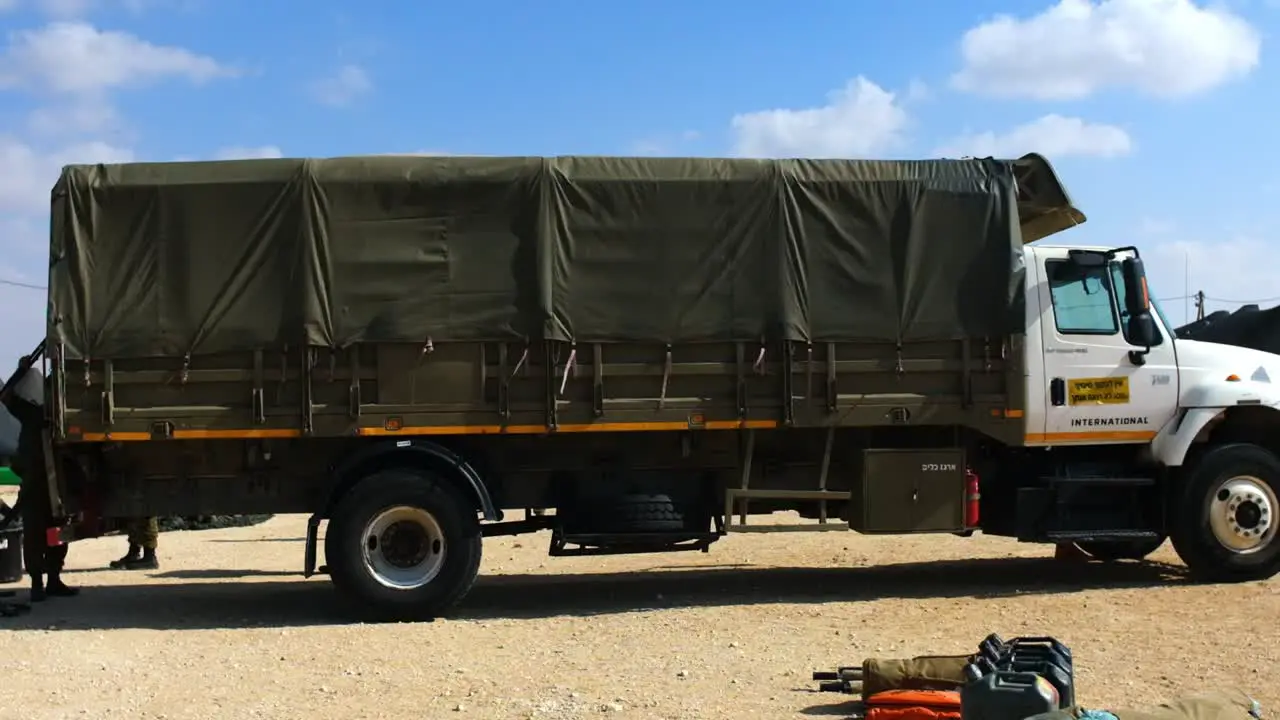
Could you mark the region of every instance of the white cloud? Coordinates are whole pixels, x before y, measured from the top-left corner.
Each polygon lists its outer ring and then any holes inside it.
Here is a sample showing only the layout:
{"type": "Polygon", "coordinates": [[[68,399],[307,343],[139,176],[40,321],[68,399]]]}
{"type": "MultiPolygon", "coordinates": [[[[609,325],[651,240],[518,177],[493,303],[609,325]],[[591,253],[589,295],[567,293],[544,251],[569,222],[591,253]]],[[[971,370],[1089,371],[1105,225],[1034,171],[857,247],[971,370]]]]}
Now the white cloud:
{"type": "Polygon", "coordinates": [[[85,22],[54,22],[40,29],[19,31],[10,35],[10,43],[0,62],[0,87],[29,89],[49,92],[90,94],[117,88],[136,87],[171,78],[181,78],[196,83],[233,75],[237,72],[214,59],[179,47],[155,45],[125,32],[100,30],[85,22]]]}
{"type": "Polygon", "coordinates": [[[0,175],[0,212],[5,211],[32,214],[47,212],[50,192],[64,166],[70,164],[120,163],[133,161],[133,151],[98,141],[91,141],[67,146],[48,152],[43,152],[10,136],[0,136],[0,166],[6,169],[0,175]]]}
{"type": "Polygon", "coordinates": [[[316,100],[324,104],[336,107],[348,105],[358,97],[372,91],[373,85],[366,72],[359,65],[349,64],[340,68],[334,75],[315,81],[311,87],[311,91],[316,100]]]}
{"type": "MultiPolygon", "coordinates": [[[[85,22],[55,22],[41,28],[12,32],[0,57],[0,89],[24,90],[48,102],[27,114],[26,123],[31,139],[0,131],[0,251],[0,301],[6,311],[0,314],[0,365],[5,365],[30,348],[43,333],[46,296],[42,287],[47,275],[50,192],[64,165],[133,162],[136,158],[130,149],[101,139],[105,130],[115,131],[121,120],[111,100],[113,91],[144,86],[169,79],[183,79],[196,83],[237,73],[211,58],[178,47],[155,45],[124,32],[102,31],[85,22]],[[55,142],[63,133],[82,138],[75,142],[55,142]]],[[[35,9],[51,14],[81,13],[107,0],[34,0],[35,9]]],[[[133,11],[158,0],[111,0],[133,11]]],[[[279,151],[273,148],[241,148],[242,153],[264,154],[279,151]]]]}
{"type": "Polygon", "coordinates": [[[279,147],[272,145],[254,147],[229,147],[220,149],[214,154],[214,158],[220,160],[280,158],[284,155],[279,147]]]}
{"type": "Polygon", "coordinates": [[[43,278],[40,271],[47,259],[49,226],[48,221],[48,196],[42,206],[43,214],[38,211],[27,214],[7,213],[0,217],[0,264],[4,269],[0,274],[0,278],[43,284],[43,278]],[[23,278],[37,278],[32,280],[23,278]]]}
{"type": "Polygon", "coordinates": [[[80,135],[98,133],[116,128],[123,122],[116,109],[106,97],[97,92],[82,96],[76,96],[67,102],[59,102],[52,105],[36,108],[28,115],[27,124],[31,133],[46,136],[55,136],[67,134],[80,135]]]}
{"type": "Polygon", "coordinates": [[[42,289],[47,278],[35,274],[34,269],[41,266],[35,265],[32,273],[23,273],[13,266],[0,263],[0,278],[8,282],[0,283],[0,302],[8,309],[0,315],[0,375],[7,377],[22,354],[29,352],[45,334],[46,291],[42,289]]]}
{"type": "Polygon", "coordinates": [[[18,217],[6,216],[0,219],[0,302],[6,309],[0,316],[0,374],[8,375],[20,355],[29,351],[44,335],[45,313],[47,296],[44,286],[47,280],[48,234],[47,201],[45,217],[18,217]]]}
{"type": "Polygon", "coordinates": [[[46,297],[44,290],[22,286],[27,285],[44,286],[47,274],[48,242],[48,215],[51,190],[65,165],[128,162],[134,159],[132,151],[99,141],[84,142],[51,149],[36,148],[14,137],[0,135],[0,166],[7,170],[0,174],[0,280],[10,281],[0,284],[0,302],[6,310],[0,314],[0,371],[24,352],[28,351],[43,334],[46,297]]]}
{"type": "Polygon", "coordinates": [[[828,94],[827,105],[800,109],[771,109],[736,115],[731,122],[735,153],[742,157],[866,157],[892,149],[901,145],[909,117],[894,93],[887,91],[864,77],[860,76],[851,80],[842,88],[828,94]]]}
{"type": "Polygon", "coordinates": [[[953,139],[934,151],[935,155],[946,157],[972,156],[977,157],[1015,158],[1030,152],[1036,152],[1053,159],[1069,156],[1088,156],[1110,158],[1129,154],[1134,146],[1126,130],[1116,126],[1087,122],[1081,119],[1050,114],[1002,133],[988,132],[965,135],[953,139]]]}
{"type": "Polygon", "coordinates": [[[1280,299],[1280,276],[1273,271],[1280,262],[1280,249],[1260,238],[1248,236],[1229,236],[1220,238],[1184,237],[1180,239],[1140,242],[1153,296],[1167,300],[1161,305],[1174,324],[1182,324],[1194,319],[1194,305],[1182,297],[1202,290],[1206,296],[1206,312],[1237,309],[1244,303],[1261,301],[1261,307],[1275,306],[1280,299]],[[1188,316],[1183,310],[1188,307],[1192,308],[1188,316]]]}
{"type": "Polygon", "coordinates": [[[1035,16],[1019,19],[1005,13],[967,31],[961,42],[963,68],[951,78],[957,89],[988,95],[1053,100],[1079,99],[1107,89],[1135,90],[1152,96],[1170,98],[1197,94],[1250,73],[1259,63],[1261,35],[1245,20],[1221,6],[1209,7],[1187,0],[1064,0],[1035,16]]]}
{"type": "Polygon", "coordinates": [[[914,79],[909,82],[906,94],[906,102],[920,102],[932,99],[933,94],[931,88],[924,82],[918,79],[914,79]]]}

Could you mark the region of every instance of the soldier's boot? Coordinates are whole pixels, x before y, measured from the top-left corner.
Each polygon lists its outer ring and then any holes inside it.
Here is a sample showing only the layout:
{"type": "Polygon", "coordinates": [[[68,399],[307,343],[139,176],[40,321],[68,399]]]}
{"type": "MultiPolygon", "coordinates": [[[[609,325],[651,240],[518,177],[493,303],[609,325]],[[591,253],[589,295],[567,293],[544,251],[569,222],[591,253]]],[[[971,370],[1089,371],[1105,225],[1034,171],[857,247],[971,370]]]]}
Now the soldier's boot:
{"type": "Polygon", "coordinates": [[[42,574],[33,574],[31,577],[30,602],[41,602],[47,599],[46,590],[42,574]]]}
{"type": "Polygon", "coordinates": [[[127,553],[119,559],[111,561],[109,565],[110,569],[126,569],[128,564],[132,561],[136,561],[142,558],[142,548],[136,544],[130,543],[127,553]]]}
{"type": "Polygon", "coordinates": [[[127,559],[124,565],[124,569],[131,570],[158,569],[158,560],[156,556],[154,548],[144,548],[140,557],[127,559]]]}
{"type": "Polygon", "coordinates": [[[45,588],[45,592],[48,597],[73,597],[79,594],[79,589],[67,585],[60,579],[60,573],[50,573],[45,588]]]}

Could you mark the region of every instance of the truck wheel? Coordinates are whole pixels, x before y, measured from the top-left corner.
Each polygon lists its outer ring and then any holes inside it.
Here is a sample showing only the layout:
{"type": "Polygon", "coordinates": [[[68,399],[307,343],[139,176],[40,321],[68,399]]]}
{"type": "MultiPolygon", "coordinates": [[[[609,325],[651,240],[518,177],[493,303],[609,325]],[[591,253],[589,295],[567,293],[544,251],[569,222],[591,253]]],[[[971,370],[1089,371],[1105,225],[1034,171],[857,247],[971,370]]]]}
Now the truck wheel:
{"type": "Polygon", "coordinates": [[[1094,559],[1105,562],[1111,562],[1123,560],[1143,560],[1162,546],[1166,539],[1163,535],[1157,538],[1137,540],[1117,541],[1081,542],[1077,544],[1080,549],[1094,559]]]}
{"type": "Polygon", "coordinates": [[[1280,571],[1280,544],[1277,540],[1280,479],[1280,461],[1270,452],[1254,445],[1232,444],[1210,450],[1191,468],[1179,501],[1173,509],[1171,536],[1175,550],[1196,578],[1212,582],[1236,582],[1266,579],[1280,571]]]}
{"type": "Polygon", "coordinates": [[[477,578],[481,557],[481,533],[474,505],[453,485],[429,474],[395,468],[377,473],[359,482],[337,503],[325,534],[325,554],[331,578],[338,590],[376,616],[397,620],[434,617],[457,604],[471,588],[477,578]]]}

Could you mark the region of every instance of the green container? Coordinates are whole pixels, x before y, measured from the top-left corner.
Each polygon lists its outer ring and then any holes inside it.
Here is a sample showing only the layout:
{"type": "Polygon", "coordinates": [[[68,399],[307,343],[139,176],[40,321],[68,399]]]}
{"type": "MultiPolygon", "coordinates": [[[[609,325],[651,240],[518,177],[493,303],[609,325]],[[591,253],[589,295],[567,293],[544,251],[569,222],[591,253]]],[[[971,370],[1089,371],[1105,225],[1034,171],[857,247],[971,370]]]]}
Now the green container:
{"type": "Polygon", "coordinates": [[[21,480],[12,470],[10,467],[4,466],[6,467],[0,467],[0,486],[20,486],[21,480]]]}

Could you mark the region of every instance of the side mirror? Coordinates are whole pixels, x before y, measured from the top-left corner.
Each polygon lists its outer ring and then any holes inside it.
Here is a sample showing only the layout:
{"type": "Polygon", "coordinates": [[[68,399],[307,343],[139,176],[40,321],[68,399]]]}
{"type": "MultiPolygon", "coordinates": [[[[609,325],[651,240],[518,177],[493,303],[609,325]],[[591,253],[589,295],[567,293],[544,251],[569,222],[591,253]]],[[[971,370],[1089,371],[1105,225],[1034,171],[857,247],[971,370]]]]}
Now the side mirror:
{"type": "Polygon", "coordinates": [[[1127,333],[1132,344],[1148,349],[1158,342],[1158,329],[1150,311],[1145,310],[1139,313],[1131,313],[1128,323],[1127,333]]]}
{"type": "Polygon", "coordinates": [[[1131,343],[1144,349],[1130,351],[1129,358],[1136,365],[1145,364],[1145,356],[1158,341],[1158,329],[1152,314],[1143,261],[1136,255],[1125,259],[1121,263],[1122,276],[1125,287],[1125,310],[1129,316],[1127,334],[1131,343]]]}
{"type": "Polygon", "coordinates": [[[1149,316],[1151,307],[1149,298],[1143,261],[1137,257],[1131,257],[1122,261],[1121,266],[1125,287],[1126,310],[1130,317],[1135,319],[1140,315],[1145,314],[1149,316]]]}

